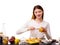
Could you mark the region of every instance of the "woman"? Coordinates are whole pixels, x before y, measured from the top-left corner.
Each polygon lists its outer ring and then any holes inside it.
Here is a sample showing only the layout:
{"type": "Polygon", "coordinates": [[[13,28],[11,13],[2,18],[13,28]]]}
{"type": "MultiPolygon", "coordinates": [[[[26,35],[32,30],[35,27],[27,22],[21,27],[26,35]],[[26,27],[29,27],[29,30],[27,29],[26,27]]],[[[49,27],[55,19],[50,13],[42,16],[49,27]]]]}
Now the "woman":
{"type": "Polygon", "coordinates": [[[50,31],[50,28],[49,23],[43,20],[44,15],[44,11],[42,7],[40,5],[36,5],[35,7],[34,5],[33,12],[32,19],[26,23],[22,29],[18,31],[17,30],[17,34],[22,33],[26,31],[30,30],[30,37],[37,37],[43,39],[45,39],[45,35],[49,41],[49,39],[53,39],[51,37],[50,31]],[[40,28],[40,27],[45,31],[42,32],[38,32],[40,31],[36,28],[40,28]]]}

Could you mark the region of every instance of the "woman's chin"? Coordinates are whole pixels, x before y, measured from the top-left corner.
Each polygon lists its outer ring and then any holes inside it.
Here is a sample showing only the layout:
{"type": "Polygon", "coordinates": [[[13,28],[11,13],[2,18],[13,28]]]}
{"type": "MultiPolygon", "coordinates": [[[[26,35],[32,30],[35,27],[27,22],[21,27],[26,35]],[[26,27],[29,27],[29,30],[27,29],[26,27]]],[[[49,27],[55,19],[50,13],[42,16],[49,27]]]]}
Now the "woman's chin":
{"type": "Polygon", "coordinates": [[[41,17],[37,17],[37,19],[41,19],[41,17]]]}

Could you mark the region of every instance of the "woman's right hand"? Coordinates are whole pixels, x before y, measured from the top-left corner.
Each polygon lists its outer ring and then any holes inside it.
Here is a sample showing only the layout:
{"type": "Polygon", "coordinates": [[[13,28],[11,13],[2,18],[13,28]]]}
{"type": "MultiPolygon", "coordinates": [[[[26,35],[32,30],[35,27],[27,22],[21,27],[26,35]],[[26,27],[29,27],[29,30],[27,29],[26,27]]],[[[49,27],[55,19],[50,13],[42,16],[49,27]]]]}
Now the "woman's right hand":
{"type": "Polygon", "coordinates": [[[35,30],[35,27],[31,26],[30,27],[29,25],[28,30],[35,30]]]}

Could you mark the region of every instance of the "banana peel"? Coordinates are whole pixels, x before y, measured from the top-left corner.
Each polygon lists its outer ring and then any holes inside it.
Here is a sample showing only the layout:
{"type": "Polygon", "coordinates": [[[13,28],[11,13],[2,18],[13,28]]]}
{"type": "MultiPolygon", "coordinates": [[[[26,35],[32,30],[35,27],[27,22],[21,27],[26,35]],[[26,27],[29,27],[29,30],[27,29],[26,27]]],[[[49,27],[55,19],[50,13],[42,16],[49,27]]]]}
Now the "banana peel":
{"type": "Polygon", "coordinates": [[[44,32],[44,30],[41,26],[39,29],[39,32],[44,32]]]}

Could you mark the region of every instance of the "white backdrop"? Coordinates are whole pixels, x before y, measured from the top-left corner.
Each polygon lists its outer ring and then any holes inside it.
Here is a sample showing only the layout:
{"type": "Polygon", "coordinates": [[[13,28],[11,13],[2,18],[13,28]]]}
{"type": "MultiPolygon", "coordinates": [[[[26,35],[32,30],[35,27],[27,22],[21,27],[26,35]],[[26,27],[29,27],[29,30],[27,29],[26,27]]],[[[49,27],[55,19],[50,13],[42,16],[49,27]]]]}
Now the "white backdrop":
{"type": "Polygon", "coordinates": [[[59,0],[0,0],[0,31],[3,31],[5,35],[7,35],[7,36],[15,36],[20,38],[21,37],[21,38],[29,37],[29,32],[27,32],[21,35],[16,35],[16,31],[22,27],[26,22],[31,19],[31,16],[32,16],[32,10],[33,10],[33,8],[35,5],[41,5],[43,7],[45,12],[44,12],[44,20],[50,23],[51,34],[53,38],[55,38],[58,39],[60,37],[60,20],[59,19],[60,19],[60,7],[59,4],[60,4],[59,0]],[[3,27],[3,23],[5,23],[4,27],[3,27]],[[26,35],[27,33],[28,35],[26,35]],[[3,28],[4,28],[4,29],[3,28]]]}

